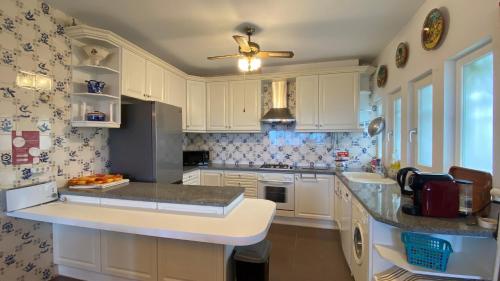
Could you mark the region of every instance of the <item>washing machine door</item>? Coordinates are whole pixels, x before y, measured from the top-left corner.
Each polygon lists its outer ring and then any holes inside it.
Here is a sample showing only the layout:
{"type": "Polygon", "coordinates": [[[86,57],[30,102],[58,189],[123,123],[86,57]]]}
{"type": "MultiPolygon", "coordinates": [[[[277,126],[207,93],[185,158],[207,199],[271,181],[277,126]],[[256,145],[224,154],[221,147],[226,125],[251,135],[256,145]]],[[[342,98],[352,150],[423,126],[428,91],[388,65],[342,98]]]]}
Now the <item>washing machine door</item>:
{"type": "Polygon", "coordinates": [[[353,255],[355,262],[359,265],[361,265],[363,260],[364,252],[368,249],[364,249],[364,233],[361,225],[359,222],[356,222],[352,231],[353,238],[352,236],[353,255]]]}

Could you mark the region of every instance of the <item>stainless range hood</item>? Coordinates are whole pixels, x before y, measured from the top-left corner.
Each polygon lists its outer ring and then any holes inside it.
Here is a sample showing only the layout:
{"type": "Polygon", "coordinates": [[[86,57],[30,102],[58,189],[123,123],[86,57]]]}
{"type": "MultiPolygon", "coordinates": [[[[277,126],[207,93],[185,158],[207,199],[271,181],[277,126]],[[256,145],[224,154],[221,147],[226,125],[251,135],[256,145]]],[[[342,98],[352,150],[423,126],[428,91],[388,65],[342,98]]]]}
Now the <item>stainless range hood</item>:
{"type": "Polygon", "coordinates": [[[272,82],[272,108],[261,118],[261,122],[266,123],[291,123],[295,122],[295,117],[291,113],[287,106],[287,80],[278,80],[272,82]]]}

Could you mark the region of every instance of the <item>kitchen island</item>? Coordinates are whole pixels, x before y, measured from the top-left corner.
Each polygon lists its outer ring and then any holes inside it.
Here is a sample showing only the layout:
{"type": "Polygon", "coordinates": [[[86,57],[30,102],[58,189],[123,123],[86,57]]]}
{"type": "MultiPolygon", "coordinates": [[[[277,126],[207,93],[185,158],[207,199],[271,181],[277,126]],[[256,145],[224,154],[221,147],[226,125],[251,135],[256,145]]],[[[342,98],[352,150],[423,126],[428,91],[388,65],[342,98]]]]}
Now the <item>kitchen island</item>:
{"type": "Polygon", "coordinates": [[[54,261],[61,275],[87,280],[168,280],[232,280],[230,257],[234,246],[254,244],[265,238],[275,213],[275,204],[269,201],[256,199],[243,199],[243,189],[234,187],[212,187],[146,183],[131,183],[104,190],[78,190],[60,189],[61,201],[55,202],[8,213],[9,216],[53,223],[54,235],[54,261]]]}

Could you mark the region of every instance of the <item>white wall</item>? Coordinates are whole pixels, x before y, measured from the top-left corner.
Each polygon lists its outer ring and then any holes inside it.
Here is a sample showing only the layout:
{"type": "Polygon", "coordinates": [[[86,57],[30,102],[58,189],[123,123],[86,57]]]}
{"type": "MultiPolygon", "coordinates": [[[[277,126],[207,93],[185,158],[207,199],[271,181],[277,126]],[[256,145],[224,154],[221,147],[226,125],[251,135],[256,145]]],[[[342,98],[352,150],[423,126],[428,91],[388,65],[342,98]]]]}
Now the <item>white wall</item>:
{"type": "MultiPolygon", "coordinates": [[[[500,11],[499,2],[495,0],[481,0],[477,1],[463,0],[427,0],[419,9],[408,23],[379,55],[374,63],[378,65],[386,64],[388,68],[388,81],[384,88],[375,88],[375,93],[385,97],[400,88],[403,97],[402,144],[402,166],[407,165],[409,157],[406,145],[408,144],[407,133],[409,128],[407,115],[411,82],[426,73],[432,72],[434,95],[434,142],[433,171],[444,171],[448,169],[448,161],[443,158],[443,151],[453,146],[452,139],[444,139],[445,120],[450,118],[444,118],[445,106],[451,103],[445,101],[445,80],[445,65],[468,50],[491,39],[493,44],[495,59],[495,73],[500,72],[500,65],[498,57],[500,53],[500,36],[500,11]],[[427,13],[434,8],[440,8],[447,11],[449,17],[447,21],[448,27],[447,35],[439,49],[431,51],[425,51],[421,45],[421,29],[427,13]],[[409,43],[410,51],[408,63],[404,68],[398,69],[395,64],[395,54],[397,45],[404,41],[409,43]]],[[[497,138],[495,150],[496,162],[500,162],[500,129],[496,129],[495,134],[497,138]]],[[[500,123],[500,100],[495,96],[495,116],[496,124],[500,123]]],[[[496,164],[494,171],[496,175],[496,185],[500,185],[500,164],[496,164]]],[[[495,85],[495,93],[500,90],[500,81],[496,80],[495,85]]],[[[446,92],[453,96],[453,89],[446,92]]]]}

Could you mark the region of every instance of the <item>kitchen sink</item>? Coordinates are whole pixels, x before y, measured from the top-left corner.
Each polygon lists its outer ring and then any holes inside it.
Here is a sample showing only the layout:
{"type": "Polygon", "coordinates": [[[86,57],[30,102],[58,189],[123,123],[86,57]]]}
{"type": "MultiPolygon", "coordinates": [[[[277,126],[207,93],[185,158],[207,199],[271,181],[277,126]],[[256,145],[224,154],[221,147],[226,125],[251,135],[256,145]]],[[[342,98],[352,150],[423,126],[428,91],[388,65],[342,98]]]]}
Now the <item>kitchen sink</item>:
{"type": "Polygon", "coordinates": [[[379,174],[366,172],[343,172],[343,175],[348,178],[349,181],[361,183],[382,184],[395,184],[396,182],[390,178],[386,178],[379,174]]]}

